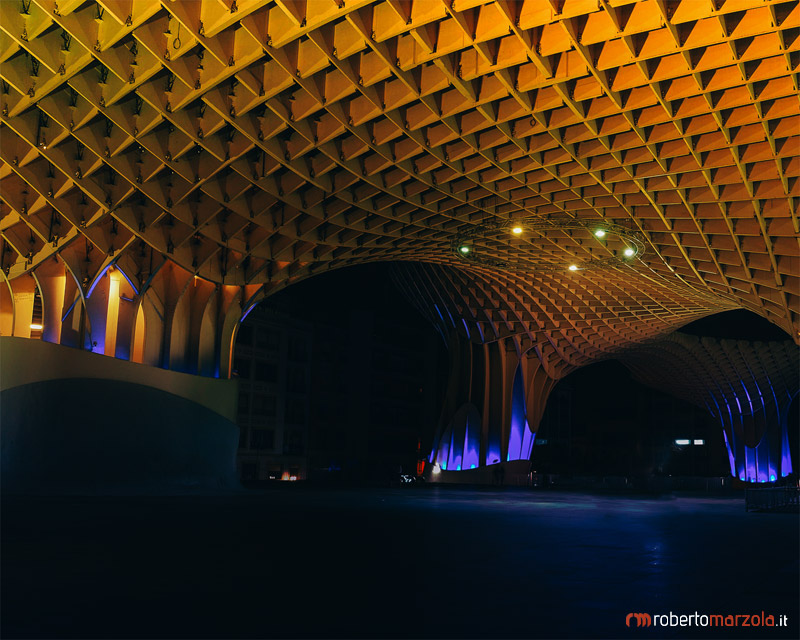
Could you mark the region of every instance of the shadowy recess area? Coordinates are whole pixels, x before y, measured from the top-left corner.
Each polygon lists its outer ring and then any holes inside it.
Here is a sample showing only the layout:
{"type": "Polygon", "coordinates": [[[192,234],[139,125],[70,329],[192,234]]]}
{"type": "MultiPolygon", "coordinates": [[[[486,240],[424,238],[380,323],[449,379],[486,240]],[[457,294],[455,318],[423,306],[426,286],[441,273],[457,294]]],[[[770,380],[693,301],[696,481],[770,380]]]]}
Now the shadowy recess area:
{"type": "Polygon", "coordinates": [[[612,638],[665,637],[708,638],[794,638],[798,637],[798,516],[745,513],[742,498],[639,498],[494,488],[481,490],[427,486],[406,489],[324,490],[294,487],[272,491],[210,496],[5,499],[2,522],[2,636],[63,638],[450,637],[612,638]],[[753,614],[788,616],[788,627],[636,629],[626,627],[626,614],[753,614]]]}
{"type": "Polygon", "coordinates": [[[616,360],[605,360],[582,367],[558,381],[548,399],[532,452],[532,468],[540,473],[584,475],[618,475],[634,480],[661,476],[712,477],[728,477],[730,469],[722,428],[706,409],[640,383],[622,363],[616,360]],[[694,447],[676,447],[675,440],[680,438],[700,439],[705,445],[694,447]]]}

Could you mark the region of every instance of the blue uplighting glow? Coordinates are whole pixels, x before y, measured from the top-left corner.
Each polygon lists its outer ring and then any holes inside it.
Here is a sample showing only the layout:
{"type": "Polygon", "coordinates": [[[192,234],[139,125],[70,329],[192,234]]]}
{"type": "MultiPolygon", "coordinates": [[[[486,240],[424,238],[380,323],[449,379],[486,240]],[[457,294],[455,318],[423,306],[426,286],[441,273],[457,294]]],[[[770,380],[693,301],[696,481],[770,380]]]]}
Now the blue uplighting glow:
{"type": "Polygon", "coordinates": [[[110,263],[102,269],[91,284],[86,296],[87,299],[90,298],[93,292],[97,285],[101,280],[108,270],[114,263],[110,263]]]}
{"type": "Polygon", "coordinates": [[[535,436],[531,431],[527,419],[527,414],[523,376],[521,367],[518,367],[515,375],[512,393],[511,420],[508,449],[506,459],[508,461],[530,459],[531,452],[535,436]]]}
{"type": "Polygon", "coordinates": [[[517,460],[521,458],[521,453],[523,437],[523,431],[526,427],[526,413],[523,376],[521,367],[517,367],[514,380],[512,394],[511,415],[511,419],[509,441],[506,461],[517,460]]]}
{"type": "Polygon", "coordinates": [[[244,322],[244,321],[251,312],[257,305],[259,303],[255,303],[245,310],[245,311],[242,315],[241,320],[240,318],[240,323],[244,322]]]}
{"type": "Polygon", "coordinates": [[[748,382],[742,381],[729,385],[728,389],[720,390],[725,394],[710,398],[709,409],[720,420],[733,476],[750,483],[763,483],[772,482],[791,473],[792,467],[787,428],[787,413],[789,409],[786,394],[777,393],[769,377],[748,382]],[[747,441],[756,441],[755,446],[748,446],[747,441]]]}
{"type": "Polygon", "coordinates": [[[462,462],[464,467],[475,468],[479,463],[480,441],[481,418],[476,408],[470,405],[466,416],[465,435],[463,451],[463,458],[462,462]]]}

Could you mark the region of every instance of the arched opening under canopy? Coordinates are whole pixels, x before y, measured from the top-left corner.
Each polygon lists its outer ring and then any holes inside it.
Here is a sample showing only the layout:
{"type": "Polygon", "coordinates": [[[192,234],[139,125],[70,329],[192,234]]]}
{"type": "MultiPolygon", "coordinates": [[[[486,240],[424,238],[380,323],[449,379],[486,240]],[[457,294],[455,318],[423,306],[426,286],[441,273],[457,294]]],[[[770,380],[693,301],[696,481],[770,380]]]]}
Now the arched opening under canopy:
{"type": "MultiPolygon", "coordinates": [[[[444,385],[445,346],[433,325],[416,310],[397,287],[387,264],[376,263],[326,272],[301,281],[248,308],[236,332],[233,353],[233,375],[239,380],[239,472],[245,481],[346,478],[363,481],[382,480],[400,474],[415,476],[418,462],[429,452],[444,385]]],[[[479,428],[479,416],[472,416],[470,430],[460,432],[461,443],[479,428]]],[[[467,448],[465,459],[477,458],[479,451],[467,448]]]]}

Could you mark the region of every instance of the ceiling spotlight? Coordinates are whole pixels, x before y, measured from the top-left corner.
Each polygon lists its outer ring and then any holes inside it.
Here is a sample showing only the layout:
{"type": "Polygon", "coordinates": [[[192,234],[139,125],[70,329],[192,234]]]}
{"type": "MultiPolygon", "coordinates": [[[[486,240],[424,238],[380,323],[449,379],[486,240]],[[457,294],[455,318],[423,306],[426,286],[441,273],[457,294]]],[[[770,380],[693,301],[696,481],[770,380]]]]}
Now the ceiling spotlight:
{"type": "Polygon", "coordinates": [[[571,271],[576,271],[578,270],[578,266],[573,264],[574,265],[571,265],[567,268],[571,271]]]}
{"type": "Polygon", "coordinates": [[[635,250],[629,247],[624,250],[624,255],[627,257],[631,257],[635,255],[635,250]]]}
{"type": "Polygon", "coordinates": [[[467,254],[470,250],[468,246],[461,246],[460,249],[461,253],[466,254],[467,254]]]}
{"type": "Polygon", "coordinates": [[[512,229],[512,233],[516,234],[514,235],[518,235],[522,234],[524,228],[517,226],[513,228],[512,229]]]}
{"type": "Polygon", "coordinates": [[[606,231],[602,229],[597,229],[594,233],[595,236],[599,238],[601,238],[605,236],[606,235],[606,231]]]}

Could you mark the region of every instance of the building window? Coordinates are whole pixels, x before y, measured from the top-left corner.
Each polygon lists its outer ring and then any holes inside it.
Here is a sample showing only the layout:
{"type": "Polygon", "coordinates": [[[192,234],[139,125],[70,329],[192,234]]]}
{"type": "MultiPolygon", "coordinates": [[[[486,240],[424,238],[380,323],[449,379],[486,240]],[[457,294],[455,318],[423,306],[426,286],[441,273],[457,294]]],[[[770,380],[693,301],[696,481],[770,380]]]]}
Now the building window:
{"type": "Polygon", "coordinates": [[[240,427],[239,442],[239,449],[248,449],[248,429],[244,427],[240,427]]]}
{"type": "Polygon", "coordinates": [[[236,358],[235,363],[235,369],[240,379],[249,379],[251,371],[251,361],[246,358],[236,358]]]}
{"type": "Polygon", "coordinates": [[[265,417],[274,417],[276,414],[276,398],[274,395],[258,394],[253,394],[252,413],[254,416],[265,417]]]}
{"type": "Polygon", "coordinates": [[[304,393],[306,390],[306,380],[305,369],[294,367],[289,370],[288,385],[288,391],[294,393],[304,393]]]}
{"type": "Polygon", "coordinates": [[[306,414],[306,406],[304,400],[295,399],[288,403],[286,414],[286,422],[290,424],[301,425],[305,424],[306,414]]]}
{"type": "Polygon", "coordinates": [[[304,452],[304,441],[303,432],[298,430],[290,430],[286,435],[284,441],[284,453],[290,455],[302,455],[304,452]]]}
{"type": "Polygon", "coordinates": [[[242,480],[256,480],[258,475],[258,468],[257,463],[253,462],[242,463],[242,480]]]}
{"type": "Polygon", "coordinates": [[[261,349],[266,349],[272,351],[278,350],[277,349],[279,341],[277,333],[271,329],[262,327],[257,330],[256,335],[256,346],[261,349]]]}
{"type": "Polygon", "coordinates": [[[241,416],[245,416],[249,413],[250,395],[248,391],[241,388],[239,392],[238,405],[238,414],[241,416]]]}
{"type": "Polygon", "coordinates": [[[262,360],[257,360],[255,367],[255,374],[254,379],[260,382],[275,383],[277,380],[277,367],[275,363],[262,360]]]}
{"type": "Polygon", "coordinates": [[[253,429],[251,436],[251,448],[259,450],[270,449],[274,448],[274,431],[270,429],[253,429]]]}
{"type": "Polygon", "coordinates": [[[238,329],[236,345],[248,348],[252,348],[253,332],[252,326],[246,324],[242,324],[238,329]]]}
{"type": "Polygon", "coordinates": [[[289,359],[298,362],[305,362],[307,358],[307,343],[306,339],[299,336],[290,336],[288,352],[289,359]]]}

